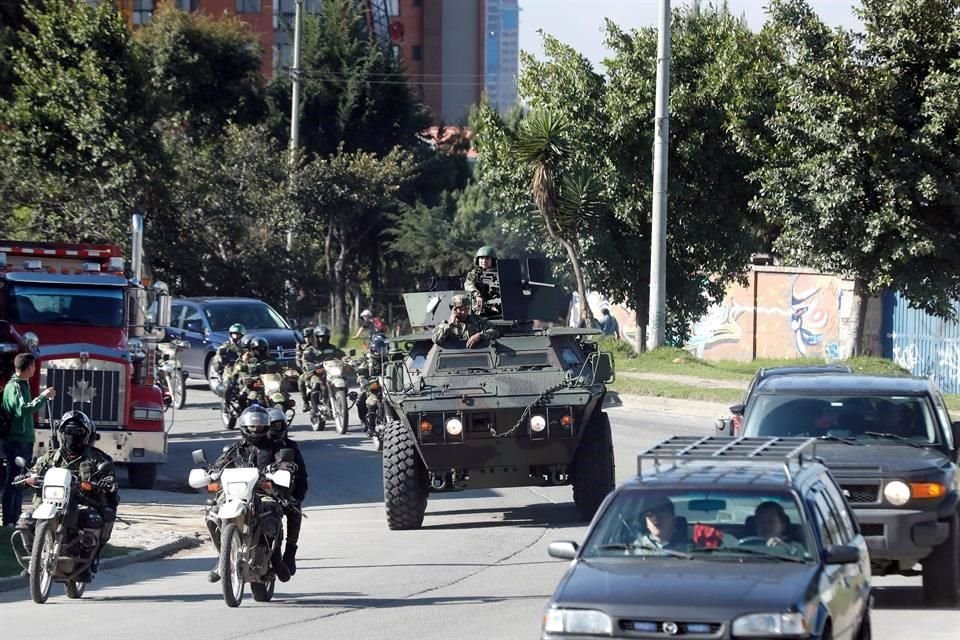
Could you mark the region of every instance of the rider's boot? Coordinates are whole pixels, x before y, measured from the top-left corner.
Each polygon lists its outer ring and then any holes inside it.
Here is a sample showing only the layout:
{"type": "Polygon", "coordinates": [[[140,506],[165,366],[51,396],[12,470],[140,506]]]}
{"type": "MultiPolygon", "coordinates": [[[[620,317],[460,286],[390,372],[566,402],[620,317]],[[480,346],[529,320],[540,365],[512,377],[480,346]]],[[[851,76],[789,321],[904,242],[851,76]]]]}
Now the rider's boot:
{"type": "Polygon", "coordinates": [[[287,569],[290,573],[291,576],[297,572],[297,545],[288,543],[287,548],[283,550],[283,564],[287,565],[287,569]]]}

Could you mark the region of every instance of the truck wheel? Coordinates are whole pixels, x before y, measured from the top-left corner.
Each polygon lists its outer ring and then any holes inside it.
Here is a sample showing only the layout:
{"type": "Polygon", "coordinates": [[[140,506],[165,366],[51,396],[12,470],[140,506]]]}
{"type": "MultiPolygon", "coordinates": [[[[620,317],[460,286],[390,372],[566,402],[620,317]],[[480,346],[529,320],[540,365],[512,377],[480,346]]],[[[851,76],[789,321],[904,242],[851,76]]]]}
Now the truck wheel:
{"type": "Polygon", "coordinates": [[[427,491],[425,470],[417,452],[412,436],[402,423],[395,422],[386,426],[384,436],[383,459],[384,498],[388,527],[392,530],[404,530],[421,528],[427,504],[427,491]]]}
{"type": "Polygon", "coordinates": [[[586,520],[590,520],[608,493],[613,490],[615,481],[615,466],[611,430],[608,415],[597,410],[586,427],[575,452],[572,464],[571,475],[574,501],[582,517],[586,520]]]}
{"type": "Polygon", "coordinates": [[[953,606],[960,603],[960,515],[955,513],[949,520],[949,536],[947,540],[937,547],[933,551],[922,563],[923,570],[922,579],[924,597],[927,604],[938,606],[953,606]]]}
{"type": "Polygon", "coordinates": [[[138,463],[136,464],[128,464],[128,476],[131,487],[135,489],[139,489],[150,490],[154,488],[157,474],[157,464],[153,463],[138,463]]]}

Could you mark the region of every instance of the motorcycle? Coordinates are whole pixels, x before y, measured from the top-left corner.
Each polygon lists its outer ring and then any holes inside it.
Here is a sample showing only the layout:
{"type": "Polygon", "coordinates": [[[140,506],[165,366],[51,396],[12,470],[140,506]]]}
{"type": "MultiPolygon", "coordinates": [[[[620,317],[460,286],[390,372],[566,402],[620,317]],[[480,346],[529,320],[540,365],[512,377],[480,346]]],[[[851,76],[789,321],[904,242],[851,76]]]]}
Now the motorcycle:
{"type": "Polygon", "coordinates": [[[255,394],[251,391],[249,404],[257,403],[266,408],[278,407],[283,411],[288,425],[292,424],[296,411],[296,400],[291,396],[290,388],[297,389],[298,372],[294,369],[287,369],[282,373],[263,373],[259,377],[262,384],[255,394]]]}
{"type": "MultiPolygon", "coordinates": [[[[269,602],[274,594],[276,580],[287,581],[290,575],[282,559],[281,546],[284,538],[283,523],[283,508],[293,505],[287,494],[292,482],[292,474],[286,469],[228,468],[218,472],[211,472],[203,450],[195,450],[192,461],[200,467],[190,470],[188,482],[191,487],[198,489],[205,487],[218,493],[218,499],[209,501],[206,517],[215,519],[219,523],[220,537],[218,572],[221,577],[224,600],[229,607],[238,607],[243,599],[245,584],[249,582],[254,601],[269,602]]],[[[292,462],[294,457],[293,449],[283,449],[277,453],[278,462],[292,462]]]]}
{"type": "Polygon", "coordinates": [[[184,372],[178,354],[182,351],[191,347],[189,343],[178,338],[171,341],[158,344],[157,384],[163,392],[164,412],[172,406],[176,409],[182,409],[185,405],[186,392],[185,381],[188,374],[184,372]]]}
{"type": "Polygon", "coordinates": [[[232,378],[225,381],[219,379],[215,381],[211,379],[211,388],[221,399],[221,418],[224,425],[229,429],[234,429],[240,414],[248,407],[251,395],[256,398],[262,389],[262,383],[259,376],[242,375],[237,378],[232,378]]]}
{"type": "Polygon", "coordinates": [[[378,451],[382,451],[383,445],[383,438],[387,422],[387,415],[381,385],[376,377],[362,384],[364,394],[363,401],[366,411],[363,417],[364,431],[374,442],[378,451]]]}
{"type": "MultiPolygon", "coordinates": [[[[46,471],[42,481],[34,485],[41,493],[42,502],[35,510],[23,512],[20,519],[29,523],[28,528],[17,527],[10,538],[17,563],[28,572],[30,593],[33,601],[39,605],[47,601],[52,582],[64,582],[67,598],[77,599],[82,597],[90,576],[84,576],[98,554],[105,521],[101,511],[104,507],[91,496],[97,489],[97,481],[114,475],[114,465],[110,462],[104,462],[92,470],[82,466],[78,474],[64,468],[52,468],[46,471]]],[[[25,467],[25,461],[19,457],[15,460],[21,468],[25,467]]],[[[14,483],[26,484],[26,476],[14,483]]]]}
{"type": "Polygon", "coordinates": [[[349,411],[357,399],[357,393],[347,391],[347,384],[344,374],[345,365],[350,363],[338,358],[332,358],[324,361],[323,366],[326,378],[326,408],[333,417],[336,429],[339,434],[345,434],[349,429],[349,411]]]}
{"type": "Polygon", "coordinates": [[[332,413],[326,390],[327,386],[326,373],[322,363],[308,361],[304,364],[308,369],[313,368],[306,385],[310,407],[310,421],[313,431],[323,431],[326,421],[332,418],[332,413]]]}

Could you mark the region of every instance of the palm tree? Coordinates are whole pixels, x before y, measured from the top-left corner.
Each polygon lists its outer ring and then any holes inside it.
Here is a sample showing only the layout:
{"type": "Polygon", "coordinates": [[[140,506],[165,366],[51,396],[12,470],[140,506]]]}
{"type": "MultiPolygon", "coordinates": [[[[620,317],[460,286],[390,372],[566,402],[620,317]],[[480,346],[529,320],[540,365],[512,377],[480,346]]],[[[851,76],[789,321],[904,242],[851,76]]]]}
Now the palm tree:
{"type": "Polygon", "coordinates": [[[532,196],[550,237],[565,249],[574,272],[579,300],[579,316],[586,326],[591,326],[593,318],[586,296],[586,285],[580,258],[581,244],[579,238],[596,220],[603,206],[595,180],[589,172],[581,168],[566,169],[559,179],[557,175],[562,164],[570,158],[570,146],[566,139],[569,126],[565,117],[546,111],[532,112],[523,121],[514,140],[514,149],[521,160],[533,169],[531,184],[532,196]]]}

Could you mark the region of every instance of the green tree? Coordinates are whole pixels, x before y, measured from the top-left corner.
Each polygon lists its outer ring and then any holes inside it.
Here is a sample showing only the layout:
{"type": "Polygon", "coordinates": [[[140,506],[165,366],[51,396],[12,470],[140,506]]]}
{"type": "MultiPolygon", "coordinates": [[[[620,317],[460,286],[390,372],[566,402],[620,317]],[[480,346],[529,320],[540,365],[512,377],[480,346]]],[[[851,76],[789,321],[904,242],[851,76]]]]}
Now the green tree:
{"type": "Polygon", "coordinates": [[[24,2],[20,0],[0,0],[0,102],[12,98],[14,85],[13,64],[13,52],[19,45],[19,31],[24,25],[24,2]]]}
{"type": "Polygon", "coordinates": [[[770,135],[756,144],[756,157],[765,159],[754,174],[761,188],[753,207],[782,229],[775,246],[794,262],[855,278],[855,353],[860,353],[866,296],[891,288],[902,292],[915,306],[945,317],[951,314],[951,301],[960,295],[960,256],[955,233],[960,223],[960,4],[957,0],[864,0],[860,16],[866,30],[862,35],[828,29],[803,0],[775,0],[766,30],[772,49],[783,52],[774,71],[782,84],[777,111],[769,119],[770,135]]]}
{"type": "Polygon", "coordinates": [[[220,134],[228,123],[247,125],[262,122],[266,116],[266,94],[261,71],[261,54],[259,42],[247,24],[235,17],[227,16],[212,17],[197,13],[184,13],[169,3],[162,4],[147,26],[137,30],[134,39],[138,54],[142,57],[147,71],[151,96],[167,126],[194,138],[209,139],[220,134]]]}

